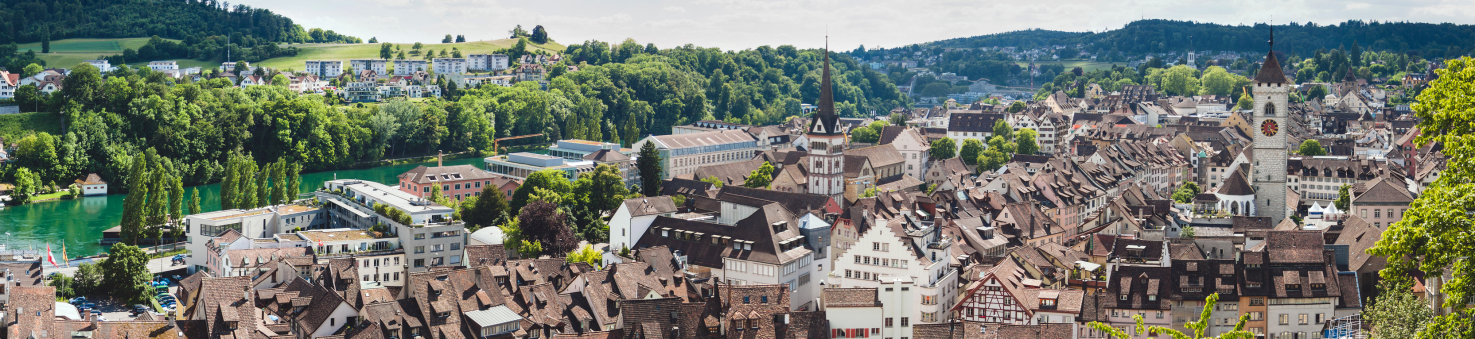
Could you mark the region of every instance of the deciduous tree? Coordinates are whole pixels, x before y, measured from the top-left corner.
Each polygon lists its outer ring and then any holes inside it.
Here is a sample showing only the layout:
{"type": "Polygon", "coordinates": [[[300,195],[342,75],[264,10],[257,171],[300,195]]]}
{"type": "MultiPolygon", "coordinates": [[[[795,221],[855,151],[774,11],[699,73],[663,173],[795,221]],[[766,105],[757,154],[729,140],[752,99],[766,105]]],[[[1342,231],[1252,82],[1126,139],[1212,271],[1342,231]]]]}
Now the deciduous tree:
{"type": "Polygon", "coordinates": [[[745,178],[744,187],[755,188],[766,188],[771,184],[773,176],[774,168],[770,163],[765,161],[765,163],[755,170],[750,172],[750,174],[745,178]]]}
{"type": "Polygon", "coordinates": [[[578,239],[574,235],[569,225],[567,216],[558,209],[556,205],[540,201],[530,203],[520,210],[518,218],[522,232],[521,237],[526,241],[542,243],[543,254],[565,254],[574,249],[578,243],[578,239]]]}
{"type": "Polygon", "coordinates": [[[966,163],[969,165],[976,165],[984,150],[983,142],[977,139],[965,139],[962,147],[959,153],[959,157],[966,163]]]}
{"type": "Polygon", "coordinates": [[[941,160],[949,159],[956,156],[957,146],[954,140],[949,137],[943,137],[943,138],[931,144],[929,151],[929,155],[932,159],[941,160]]]}
{"type": "Polygon", "coordinates": [[[131,245],[119,243],[111,246],[107,259],[101,263],[101,270],[103,274],[103,282],[111,296],[130,303],[145,303],[153,289],[148,282],[153,279],[146,266],[149,259],[148,255],[141,249],[131,245]]]}
{"type": "Polygon", "coordinates": [[[1306,156],[1316,156],[1325,155],[1326,153],[1322,147],[1318,140],[1312,139],[1306,139],[1300,146],[1299,150],[1299,154],[1306,156]]]}
{"type": "Polygon", "coordinates": [[[1016,137],[1015,143],[1017,146],[1016,153],[1020,154],[1033,155],[1037,153],[1040,148],[1036,139],[1037,135],[1036,131],[1030,128],[1022,128],[1016,137]]]}
{"type": "Polygon", "coordinates": [[[1438,76],[1418,96],[1413,108],[1420,121],[1418,127],[1422,133],[1415,141],[1416,145],[1443,144],[1443,153],[1450,156],[1445,169],[1433,184],[1428,185],[1402,216],[1402,220],[1389,226],[1375,246],[1367,252],[1372,255],[1388,258],[1389,263],[1380,273],[1384,279],[1393,280],[1407,275],[1411,269],[1446,276],[1449,283],[1439,284],[1439,291],[1446,296],[1441,306],[1454,309],[1449,314],[1432,316],[1433,322],[1418,334],[1418,338],[1469,338],[1475,335],[1475,328],[1469,320],[1475,316],[1475,309],[1465,305],[1475,294],[1475,284],[1467,283],[1475,279],[1475,266],[1469,262],[1475,255],[1475,246],[1470,245],[1469,234],[1475,231],[1475,217],[1468,212],[1475,209],[1475,163],[1470,160],[1475,154],[1475,125],[1468,123],[1475,120],[1475,106],[1469,105],[1469,98],[1475,97],[1475,88],[1468,85],[1475,81],[1475,59],[1463,57],[1447,61],[1445,69],[1437,70],[1438,76]]]}

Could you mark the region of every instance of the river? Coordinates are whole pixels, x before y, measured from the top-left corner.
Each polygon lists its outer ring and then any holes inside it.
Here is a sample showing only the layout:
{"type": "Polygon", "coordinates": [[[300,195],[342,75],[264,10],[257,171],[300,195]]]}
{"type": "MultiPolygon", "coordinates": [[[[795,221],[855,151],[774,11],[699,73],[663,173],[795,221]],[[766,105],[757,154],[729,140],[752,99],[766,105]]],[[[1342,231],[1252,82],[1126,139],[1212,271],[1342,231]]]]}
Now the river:
{"type": "MultiPolygon", "coordinates": [[[[103,231],[119,224],[123,210],[124,193],[104,196],[86,197],[77,199],[42,202],[15,206],[7,206],[0,210],[0,244],[4,244],[9,249],[30,249],[43,250],[49,242],[55,254],[60,256],[61,244],[65,242],[68,257],[86,256],[106,252],[105,248],[99,244],[103,231]]],[[[424,163],[384,166],[362,169],[328,171],[302,174],[300,189],[305,193],[320,188],[323,182],[334,178],[370,180],[391,185],[398,185],[397,176],[419,165],[435,165],[433,161],[424,163]]],[[[203,212],[219,210],[219,183],[185,188],[186,205],[193,187],[199,187],[203,212]]],[[[482,158],[464,158],[445,161],[445,165],[474,165],[481,169],[482,158]]]]}

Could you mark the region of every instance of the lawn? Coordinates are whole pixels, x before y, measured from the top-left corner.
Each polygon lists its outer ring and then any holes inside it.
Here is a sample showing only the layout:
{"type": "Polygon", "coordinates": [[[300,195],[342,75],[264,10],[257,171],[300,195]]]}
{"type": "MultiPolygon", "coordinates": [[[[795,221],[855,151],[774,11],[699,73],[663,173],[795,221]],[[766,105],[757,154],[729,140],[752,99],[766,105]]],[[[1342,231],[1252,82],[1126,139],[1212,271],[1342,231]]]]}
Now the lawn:
{"type": "MultiPolygon", "coordinates": [[[[121,38],[117,39],[68,39],[51,41],[51,52],[56,53],[121,53],[124,48],[128,48],[137,49],[145,45],[150,38],[121,38]]],[[[28,43],[18,45],[18,49],[21,53],[27,50],[33,50],[40,54],[41,50],[41,43],[28,43]]]]}
{"type": "Polygon", "coordinates": [[[13,142],[25,136],[38,132],[46,132],[55,135],[62,135],[62,124],[61,117],[53,113],[39,112],[32,113],[8,114],[0,115],[0,137],[3,137],[6,142],[13,142]]]}
{"type": "MultiPolygon", "coordinates": [[[[289,44],[282,47],[297,47],[299,51],[298,56],[268,59],[251,65],[275,68],[284,70],[288,69],[301,70],[305,65],[305,61],[312,60],[334,60],[347,61],[353,59],[379,59],[380,44],[289,44]]],[[[499,40],[475,41],[461,43],[439,44],[424,44],[422,50],[434,50],[438,52],[442,50],[448,50],[454,47],[459,49],[463,55],[472,54],[486,54],[515,45],[518,40],[506,39],[499,40]]],[[[546,50],[552,52],[562,52],[565,47],[555,42],[542,45],[529,44],[531,50],[546,50]]],[[[395,44],[406,52],[408,58],[417,58],[408,55],[413,43],[407,44],[395,44]]]]}
{"type": "MultiPolygon", "coordinates": [[[[18,45],[20,51],[35,50],[41,59],[46,61],[49,68],[69,68],[86,60],[92,60],[102,56],[120,54],[124,48],[136,49],[145,45],[150,38],[123,38],[121,39],[69,39],[53,41],[51,45],[52,53],[40,53],[41,48],[39,43],[33,43],[18,45]]],[[[300,50],[297,56],[268,59],[251,65],[283,69],[302,70],[307,60],[328,60],[375,59],[379,58],[379,44],[283,44],[282,47],[295,47],[300,50]]],[[[509,39],[492,40],[444,44],[424,44],[423,50],[448,50],[454,47],[460,49],[463,55],[492,53],[500,49],[509,48],[516,44],[517,40],[509,39]]],[[[178,59],[179,67],[184,68],[199,66],[207,70],[219,66],[220,61],[178,59]]],[[[555,42],[541,45],[529,43],[530,49],[554,52],[562,52],[566,47],[555,42]]],[[[146,67],[149,60],[142,60],[128,65],[138,68],[146,67]]],[[[412,44],[396,44],[408,54],[412,44]]]]}
{"type": "MultiPolygon", "coordinates": [[[[38,53],[39,58],[46,61],[48,68],[68,68],[84,61],[96,59],[100,56],[119,54],[126,48],[136,49],[145,45],[150,38],[121,38],[117,39],[68,39],[52,41],[51,46],[51,53],[41,53],[40,43],[31,43],[18,45],[18,50],[23,53],[28,50],[32,50],[38,53]]],[[[146,65],[146,61],[139,64],[146,65]]]]}

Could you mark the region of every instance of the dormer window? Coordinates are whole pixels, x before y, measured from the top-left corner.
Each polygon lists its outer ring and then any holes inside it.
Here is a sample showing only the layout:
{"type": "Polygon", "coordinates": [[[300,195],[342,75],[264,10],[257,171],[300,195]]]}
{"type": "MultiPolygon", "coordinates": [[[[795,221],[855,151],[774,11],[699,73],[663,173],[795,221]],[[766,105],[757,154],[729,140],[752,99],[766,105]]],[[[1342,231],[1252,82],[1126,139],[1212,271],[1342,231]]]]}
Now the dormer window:
{"type": "Polygon", "coordinates": [[[1301,290],[1301,285],[1299,284],[1286,284],[1284,288],[1288,291],[1301,290]]]}

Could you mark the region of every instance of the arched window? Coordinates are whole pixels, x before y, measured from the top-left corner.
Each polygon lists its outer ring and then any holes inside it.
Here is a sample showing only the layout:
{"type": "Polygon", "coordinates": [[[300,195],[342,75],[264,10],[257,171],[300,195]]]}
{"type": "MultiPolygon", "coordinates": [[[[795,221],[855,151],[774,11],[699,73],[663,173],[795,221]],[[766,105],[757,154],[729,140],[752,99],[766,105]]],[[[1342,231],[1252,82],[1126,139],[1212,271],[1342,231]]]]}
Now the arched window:
{"type": "Polygon", "coordinates": [[[1264,107],[1264,116],[1275,116],[1276,114],[1276,107],[1272,104],[1267,103],[1264,107]]]}

